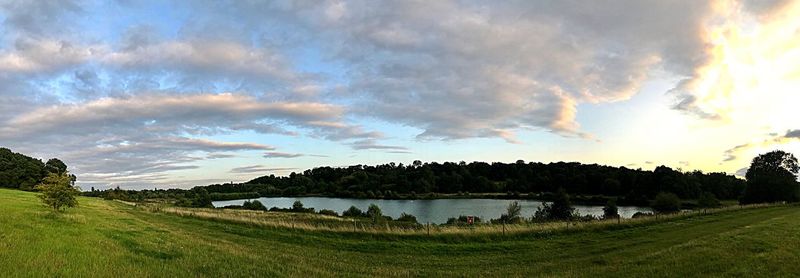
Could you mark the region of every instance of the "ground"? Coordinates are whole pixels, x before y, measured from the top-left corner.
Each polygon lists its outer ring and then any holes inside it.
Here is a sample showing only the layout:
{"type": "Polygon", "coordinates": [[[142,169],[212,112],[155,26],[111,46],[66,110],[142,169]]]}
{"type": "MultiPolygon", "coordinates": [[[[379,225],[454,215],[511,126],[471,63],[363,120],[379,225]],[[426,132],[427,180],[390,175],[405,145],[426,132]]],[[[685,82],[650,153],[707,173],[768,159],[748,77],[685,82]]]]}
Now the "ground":
{"type": "Polygon", "coordinates": [[[80,207],[61,213],[53,213],[40,204],[34,193],[0,189],[0,273],[12,276],[52,277],[57,276],[107,277],[148,276],[162,277],[209,276],[235,277],[246,276],[485,276],[676,276],[790,276],[800,272],[800,219],[800,207],[782,206],[729,211],[650,224],[606,229],[571,230],[567,232],[478,235],[463,234],[434,236],[314,231],[240,224],[151,212],[118,202],[92,198],[79,198],[80,207]]]}

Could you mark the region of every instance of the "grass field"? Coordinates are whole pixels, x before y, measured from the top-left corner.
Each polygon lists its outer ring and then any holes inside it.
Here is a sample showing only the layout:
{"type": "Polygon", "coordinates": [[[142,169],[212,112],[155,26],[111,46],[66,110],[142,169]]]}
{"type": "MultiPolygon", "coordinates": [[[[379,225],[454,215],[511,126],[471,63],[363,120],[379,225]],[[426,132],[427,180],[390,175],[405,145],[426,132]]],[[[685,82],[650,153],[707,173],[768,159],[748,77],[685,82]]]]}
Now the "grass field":
{"type": "Polygon", "coordinates": [[[514,233],[504,236],[498,233],[424,235],[418,234],[366,233],[338,232],[253,225],[180,216],[167,213],[154,213],[117,202],[86,198],[79,198],[81,206],[61,214],[52,213],[42,206],[33,193],[0,189],[0,275],[7,276],[53,277],[58,276],[108,277],[131,276],[181,277],[188,276],[261,276],[512,276],[710,276],[793,276],[800,271],[800,207],[782,206],[725,211],[707,215],[697,215],[654,223],[596,229],[575,229],[567,231],[514,233]]]}

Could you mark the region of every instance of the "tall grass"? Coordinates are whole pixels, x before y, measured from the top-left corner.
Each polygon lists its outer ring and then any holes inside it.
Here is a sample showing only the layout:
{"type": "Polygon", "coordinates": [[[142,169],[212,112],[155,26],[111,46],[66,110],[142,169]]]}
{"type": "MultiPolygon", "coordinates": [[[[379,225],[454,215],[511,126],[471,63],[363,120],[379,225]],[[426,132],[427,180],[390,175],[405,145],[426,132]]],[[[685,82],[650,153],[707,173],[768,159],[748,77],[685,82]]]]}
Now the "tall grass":
{"type": "Polygon", "coordinates": [[[144,205],[144,209],[153,213],[163,213],[194,218],[269,227],[289,228],[310,231],[316,231],[404,235],[426,235],[430,234],[471,235],[499,234],[548,233],[583,230],[598,230],[637,226],[677,220],[700,216],[712,215],[734,211],[781,206],[786,206],[782,204],[754,204],[742,206],[737,205],[711,209],[704,209],[666,214],[660,214],[628,219],[612,219],[566,222],[568,221],[538,223],[530,222],[518,224],[495,224],[483,223],[471,225],[432,225],[426,224],[414,226],[400,226],[389,223],[372,223],[363,219],[344,218],[310,213],[271,212],[231,209],[186,208],[182,207],[166,207],[158,205],[144,205]]]}

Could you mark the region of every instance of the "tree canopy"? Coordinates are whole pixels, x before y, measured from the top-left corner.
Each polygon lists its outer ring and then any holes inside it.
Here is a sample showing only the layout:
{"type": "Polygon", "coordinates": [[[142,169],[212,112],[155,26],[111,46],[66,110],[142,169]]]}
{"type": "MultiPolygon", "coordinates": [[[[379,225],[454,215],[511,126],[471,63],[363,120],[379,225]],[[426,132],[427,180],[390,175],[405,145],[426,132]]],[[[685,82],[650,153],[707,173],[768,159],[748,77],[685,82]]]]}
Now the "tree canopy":
{"type": "MultiPolygon", "coordinates": [[[[42,182],[45,177],[50,173],[55,173],[59,174],[67,171],[67,165],[59,159],[50,159],[46,164],[40,160],[19,153],[15,153],[6,148],[0,148],[0,187],[12,188],[26,190],[32,190],[34,186],[42,182]]],[[[75,182],[75,176],[69,176],[71,181],[75,182]]]]}
{"type": "Polygon", "coordinates": [[[664,166],[659,166],[653,171],[571,162],[543,163],[525,162],[520,160],[515,163],[460,162],[424,163],[417,161],[409,165],[391,163],[373,166],[357,165],[346,167],[319,167],[286,176],[263,176],[241,184],[217,184],[206,187],[210,193],[257,193],[261,196],[291,196],[316,195],[363,198],[398,198],[401,194],[405,196],[417,196],[430,193],[452,194],[457,193],[517,193],[521,194],[553,192],[562,187],[571,195],[595,195],[618,196],[620,203],[646,205],[660,192],[671,192],[685,199],[695,199],[705,192],[709,192],[722,199],[740,199],[746,181],[724,173],[683,172],[664,166]]]}
{"type": "Polygon", "coordinates": [[[55,211],[60,211],[64,208],[77,206],[78,204],[76,197],[80,192],[77,188],[73,186],[72,179],[68,172],[65,171],[60,173],[51,173],[43,179],[42,183],[36,186],[35,189],[41,192],[39,197],[45,205],[51,208],[55,211]]]}
{"type": "Polygon", "coordinates": [[[784,151],[776,150],[758,156],[754,158],[746,174],[747,184],[744,194],[740,201],[744,204],[782,201],[795,202],[800,200],[800,185],[797,181],[797,174],[800,169],[797,158],[793,155],[784,151]]]}

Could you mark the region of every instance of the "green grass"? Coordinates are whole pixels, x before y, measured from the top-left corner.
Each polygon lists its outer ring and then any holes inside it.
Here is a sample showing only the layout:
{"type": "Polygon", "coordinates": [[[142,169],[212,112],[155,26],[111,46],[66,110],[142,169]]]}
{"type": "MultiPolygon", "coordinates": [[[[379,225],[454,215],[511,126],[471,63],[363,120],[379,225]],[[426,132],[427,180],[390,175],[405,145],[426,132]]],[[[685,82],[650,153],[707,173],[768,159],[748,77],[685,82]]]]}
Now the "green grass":
{"type": "Polygon", "coordinates": [[[246,276],[272,277],[277,276],[510,276],[677,276],[793,276],[800,271],[800,224],[800,207],[781,206],[717,212],[711,215],[697,215],[647,224],[552,232],[520,232],[505,236],[497,233],[479,234],[443,234],[428,236],[421,234],[361,233],[324,231],[207,220],[164,213],[154,213],[117,202],[88,198],[79,198],[81,206],[61,214],[51,213],[41,205],[33,193],[0,189],[0,273],[4,276],[26,276],[45,277],[64,276],[103,277],[154,276],[158,277],[211,276],[233,277],[246,276]]]}

